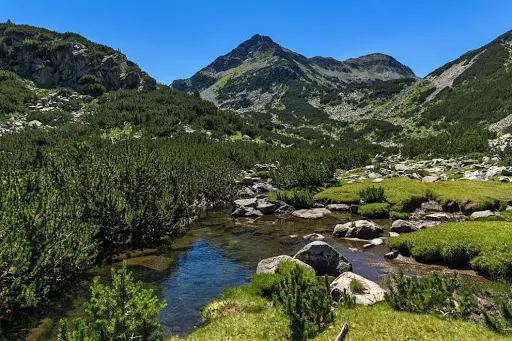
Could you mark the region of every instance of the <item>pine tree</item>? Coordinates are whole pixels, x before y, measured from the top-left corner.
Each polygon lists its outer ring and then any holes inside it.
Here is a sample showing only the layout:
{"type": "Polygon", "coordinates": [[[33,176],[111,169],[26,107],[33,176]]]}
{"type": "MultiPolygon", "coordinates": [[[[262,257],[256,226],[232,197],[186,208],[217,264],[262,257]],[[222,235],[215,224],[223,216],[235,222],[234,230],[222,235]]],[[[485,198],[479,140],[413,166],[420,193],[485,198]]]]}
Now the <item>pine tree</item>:
{"type": "Polygon", "coordinates": [[[123,263],[123,267],[118,270],[112,269],[112,286],[104,286],[97,276],[91,287],[91,298],[86,304],[87,320],[78,319],[74,321],[74,330],[70,331],[67,327],[66,321],[62,320],[58,341],[103,341],[118,340],[129,341],[133,340],[148,341],[160,341],[164,340],[162,327],[157,319],[159,312],[164,308],[165,303],[159,301],[152,290],[144,289],[141,282],[134,282],[131,272],[127,270],[126,263],[123,263]]]}

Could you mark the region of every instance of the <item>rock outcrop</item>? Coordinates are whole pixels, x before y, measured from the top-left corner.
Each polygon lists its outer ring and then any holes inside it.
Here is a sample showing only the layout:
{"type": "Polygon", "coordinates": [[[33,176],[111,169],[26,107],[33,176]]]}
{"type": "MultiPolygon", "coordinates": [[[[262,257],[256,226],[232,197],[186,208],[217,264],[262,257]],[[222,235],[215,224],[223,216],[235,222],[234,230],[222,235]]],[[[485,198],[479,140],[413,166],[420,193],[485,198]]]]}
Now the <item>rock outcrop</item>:
{"type": "Polygon", "coordinates": [[[332,276],[337,276],[344,272],[352,270],[352,264],[340,253],[327,243],[322,241],[314,241],[303,248],[293,257],[313,267],[318,275],[322,275],[326,274],[332,276]]]}

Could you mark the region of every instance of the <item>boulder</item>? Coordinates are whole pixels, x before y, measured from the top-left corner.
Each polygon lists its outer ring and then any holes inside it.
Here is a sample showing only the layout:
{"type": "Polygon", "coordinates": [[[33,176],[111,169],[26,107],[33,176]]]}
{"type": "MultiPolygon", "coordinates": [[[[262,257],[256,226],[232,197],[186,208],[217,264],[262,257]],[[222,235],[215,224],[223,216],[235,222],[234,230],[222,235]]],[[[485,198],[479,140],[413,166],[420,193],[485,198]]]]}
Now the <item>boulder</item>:
{"type": "Polygon", "coordinates": [[[323,203],[315,202],[312,207],[315,208],[323,208],[326,206],[322,204],[323,203]]]}
{"type": "Polygon", "coordinates": [[[351,263],[342,255],[330,245],[322,241],[315,241],[310,243],[300,250],[294,257],[295,258],[313,267],[318,275],[322,275],[326,274],[332,276],[337,276],[352,269],[351,263]]]}
{"type": "Polygon", "coordinates": [[[435,211],[442,212],[443,210],[443,208],[438,202],[434,201],[428,201],[430,202],[425,202],[421,204],[421,209],[425,210],[426,211],[435,211]]]}
{"type": "Polygon", "coordinates": [[[399,233],[395,232],[389,232],[389,237],[391,238],[395,237],[399,237],[400,235],[399,233]]]}
{"type": "Polygon", "coordinates": [[[231,215],[234,217],[248,217],[246,218],[252,217],[257,218],[255,217],[260,217],[264,214],[252,207],[239,207],[233,211],[231,215]]]}
{"type": "Polygon", "coordinates": [[[323,218],[331,213],[332,212],[325,208],[315,208],[311,209],[305,209],[297,210],[292,213],[292,215],[299,218],[308,219],[319,219],[323,218]]]}
{"type": "Polygon", "coordinates": [[[248,199],[239,199],[234,201],[233,206],[236,210],[236,208],[245,207],[253,207],[255,208],[258,204],[257,199],[255,198],[252,198],[248,199]]]}
{"type": "Polygon", "coordinates": [[[495,217],[499,215],[499,213],[496,213],[490,210],[485,210],[483,211],[478,211],[471,214],[470,219],[482,219],[491,217],[495,217]]]}
{"type": "Polygon", "coordinates": [[[252,188],[257,193],[264,193],[275,192],[278,190],[270,184],[268,183],[255,183],[252,188]]]}
{"type": "Polygon", "coordinates": [[[435,213],[427,215],[424,217],[430,220],[437,221],[446,221],[450,220],[450,216],[447,213],[442,212],[436,213],[435,213]]]}
{"type": "Polygon", "coordinates": [[[257,199],[257,205],[256,209],[262,213],[265,214],[272,214],[276,211],[277,207],[274,204],[263,199],[259,199],[258,201],[257,199]]]}
{"type": "Polygon", "coordinates": [[[392,223],[391,230],[391,232],[402,233],[408,233],[413,232],[418,230],[418,229],[415,225],[408,221],[402,220],[397,220],[392,223]]]}
{"type": "Polygon", "coordinates": [[[315,271],[312,267],[297,259],[291,257],[287,255],[283,255],[264,259],[258,263],[256,273],[258,274],[260,273],[273,274],[276,272],[279,265],[282,261],[293,262],[304,267],[310,271],[314,272],[315,271]]]}
{"type": "Polygon", "coordinates": [[[274,212],[277,214],[282,214],[291,213],[295,211],[295,208],[293,206],[286,204],[276,208],[278,209],[274,212]]]}
{"type": "Polygon", "coordinates": [[[335,302],[339,302],[342,295],[345,290],[355,296],[356,304],[367,305],[371,305],[384,300],[386,291],[376,283],[351,272],[345,272],[335,279],[331,284],[331,296],[335,302]],[[364,293],[355,293],[351,291],[351,287],[350,285],[353,280],[359,281],[364,287],[364,293]]]}
{"type": "Polygon", "coordinates": [[[504,168],[506,169],[503,169],[501,173],[503,174],[501,175],[508,177],[508,176],[512,176],[512,169],[510,169],[504,168]]]}
{"type": "Polygon", "coordinates": [[[387,160],[384,156],[378,155],[376,155],[373,160],[373,163],[382,163],[387,161],[387,160]]]}
{"type": "Polygon", "coordinates": [[[373,222],[365,220],[357,220],[359,221],[344,223],[346,224],[339,224],[335,226],[333,233],[333,238],[354,238],[365,239],[369,240],[377,237],[381,235],[384,229],[373,222]]]}
{"type": "Polygon", "coordinates": [[[255,193],[254,192],[251,188],[247,187],[244,188],[237,192],[237,197],[245,199],[247,199],[255,197],[255,193]]]}
{"type": "Polygon", "coordinates": [[[346,212],[350,211],[350,205],[344,204],[330,204],[326,206],[327,209],[334,212],[338,212],[341,211],[346,212]]]}
{"type": "Polygon", "coordinates": [[[312,233],[314,234],[310,234],[303,237],[304,240],[311,241],[323,240],[326,238],[322,235],[317,233],[312,233]]]}
{"type": "Polygon", "coordinates": [[[246,186],[253,186],[254,184],[254,179],[251,177],[245,177],[244,179],[243,177],[242,183],[246,186]]]}
{"type": "Polygon", "coordinates": [[[437,176],[427,176],[422,178],[422,182],[427,183],[432,183],[438,181],[440,178],[437,176]]]}

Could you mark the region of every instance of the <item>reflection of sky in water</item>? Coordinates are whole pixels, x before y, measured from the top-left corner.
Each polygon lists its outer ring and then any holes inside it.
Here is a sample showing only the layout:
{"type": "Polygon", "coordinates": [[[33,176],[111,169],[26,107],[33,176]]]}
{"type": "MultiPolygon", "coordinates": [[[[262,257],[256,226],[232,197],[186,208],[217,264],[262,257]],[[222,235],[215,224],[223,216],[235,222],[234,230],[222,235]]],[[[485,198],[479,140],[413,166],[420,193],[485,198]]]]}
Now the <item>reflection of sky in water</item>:
{"type": "Polygon", "coordinates": [[[159,318],[164,326],[166,334],[170,335],[190,333],[193,329],[201,323],[200,310],[211,300],[219,296],[228,287],[241,285],[249,281],[252,273],[242,266],[224,256],[222,250],[216,248],[203,239],[199,239],[194,242],[191,248],[184,252],[180,257],[170,276],[165,279],[161,285],[161,297],[166,300],[167,305],[162,311],[159,318]]]}

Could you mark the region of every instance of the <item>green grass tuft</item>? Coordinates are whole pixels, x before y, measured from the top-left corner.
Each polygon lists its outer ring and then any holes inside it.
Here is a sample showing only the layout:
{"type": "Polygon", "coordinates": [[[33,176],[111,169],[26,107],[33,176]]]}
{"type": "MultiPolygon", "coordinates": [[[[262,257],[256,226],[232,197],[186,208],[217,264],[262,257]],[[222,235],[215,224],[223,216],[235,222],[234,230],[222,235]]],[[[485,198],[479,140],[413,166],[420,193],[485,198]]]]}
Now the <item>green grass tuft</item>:
{"type": "Polygon", "coordinates": [[[365,217],[372,218],[380,218],[387,217],[389,214],[390,208],[390,204],[388,203],[370,203],[372,204],[368,204],[360,206],[359,206],[358,210],[358,214],[365,217]]]}
{"type": "Polygon", "coordinates": [[[432,263],[447,263],[465,265],[469,265],[481,274],[493,277],[512,277],[512,222],[484,222],[474,221],[462,223],[448,223],[439,227],[431,228],[389,239],[388,244],[391,248],[409,251],[413,257],[420,261],[432,263]]]}

